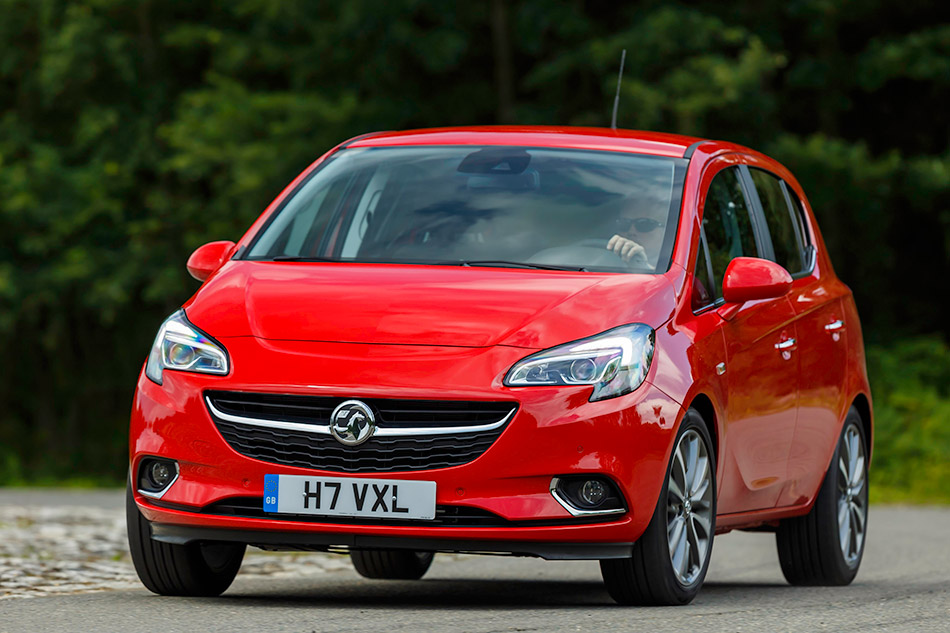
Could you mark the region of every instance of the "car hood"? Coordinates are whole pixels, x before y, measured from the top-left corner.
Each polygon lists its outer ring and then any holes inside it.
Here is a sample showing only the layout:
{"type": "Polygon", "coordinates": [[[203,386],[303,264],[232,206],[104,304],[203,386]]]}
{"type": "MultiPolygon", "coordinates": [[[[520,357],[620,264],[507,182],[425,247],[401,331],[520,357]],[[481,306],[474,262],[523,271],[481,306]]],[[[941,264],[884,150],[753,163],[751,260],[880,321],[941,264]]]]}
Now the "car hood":
{"type": "Polygon", "coordinates": [[[643,322],[655,327],[670,318],[675,301],[672,284],[662,275],[606,274],[476,267],[239,261],[231,261],[212,275],[184,307],[190,321],[213,337],[253,336],[273,340],[286,340],[479,347],[499,344],[538,349],[594,334],[625,323],[643,322]]]}

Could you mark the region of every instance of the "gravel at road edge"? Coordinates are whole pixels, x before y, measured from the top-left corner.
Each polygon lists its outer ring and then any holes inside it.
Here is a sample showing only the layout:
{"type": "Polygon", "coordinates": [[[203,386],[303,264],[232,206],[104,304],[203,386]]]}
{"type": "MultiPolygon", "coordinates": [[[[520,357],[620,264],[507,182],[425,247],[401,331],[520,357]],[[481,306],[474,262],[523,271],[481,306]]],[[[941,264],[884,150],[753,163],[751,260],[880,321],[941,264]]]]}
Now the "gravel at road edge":
{"type": "MultiPolygon", "coordinates": [[[[112,589],[121,589],[140,586],[130,559],[126,537],[124,509],[120,506],[107,508],[72,505],[41,506],[25,504],[26,498],[17,498],[15,505],[0,505],[0,600],[4,599],[112,589]]],[[[268,553],[249,549],[242,567],[241,576],[303,577],[351,568],[347,556],[319,553],[268,553]]]]}

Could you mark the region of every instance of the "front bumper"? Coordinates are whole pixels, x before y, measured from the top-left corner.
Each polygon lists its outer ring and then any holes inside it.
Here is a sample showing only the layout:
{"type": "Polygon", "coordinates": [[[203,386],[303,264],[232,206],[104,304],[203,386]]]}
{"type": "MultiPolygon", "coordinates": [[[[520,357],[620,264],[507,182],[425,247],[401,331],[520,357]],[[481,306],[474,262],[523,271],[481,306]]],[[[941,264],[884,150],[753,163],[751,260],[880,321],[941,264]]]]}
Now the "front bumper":
{"type": "Polygon", "coordinates": [[[272,548],[405,547],[438,551],[481,551],[516,553],[556,558],[607,558],[624,553],[646,528],[656,504],[682,408],[648,381],[631,395],[589,403],[590,387],[508,388],[500,382],[508,368],[533,350],[509,347],[463,348],[265,341],[248,337],[221,340],[234,360],[231,374],[222,377],[165,370],[161,387],[140,375],[130,426],[130,461],[133,474],[144,456],[166,457],[179,462],[179,476],[158,501],[135,493],[140,512],[153,524],[153,537],[171,542],[194,540],[231,540],[272,548]],[[478,459],[462,465],[430,470],[352,474],[275,464],[243,456],[230,447],[216,427],[202,397],[209,390],[340,396],[350,398],[388,398],[506,401],[518,403],[518,410],[498,439],[478,459]],[[263,499],[264,474],[325,475],[435,481],[437,506],[476,510],[499,518],[486,527],[462,523],[434,525],[423,522],[324,521],[221,509],[222,505],[241,506],[263,499]],[[573,517],[549,491],[552,477],[587,473],[607,476],[623,494],[628,512],[610,517],[573,517]]]}
{"type": "Polygon", "coordinates": [[[549,560],[594,560],[626,558],[630,556],[633,543],[583,543],[547,541],[515,540],[504,541],[500,540],[390,536],[309,532],[277,532],[258,530],[223,529],[166,524],[152,524],[152,539],[171,544],[185,544],[201,541],[219,541],[243,543],[269,550],[335,551],[345,549],[406,549],[419,551],[526,556],[540,557],[549,560]]]}

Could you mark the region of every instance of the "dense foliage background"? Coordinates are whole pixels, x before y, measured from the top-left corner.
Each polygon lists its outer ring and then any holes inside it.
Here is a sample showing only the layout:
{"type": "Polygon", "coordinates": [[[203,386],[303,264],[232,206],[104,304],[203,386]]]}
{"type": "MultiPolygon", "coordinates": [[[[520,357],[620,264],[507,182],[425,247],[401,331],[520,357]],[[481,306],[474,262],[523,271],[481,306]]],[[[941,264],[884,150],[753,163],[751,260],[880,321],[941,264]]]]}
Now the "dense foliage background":
{"type": "Polygon", "coordinates": [[[736,140],[777,157],[797,175],[815,208],[839,275],[854,289],[869,344],[879,426],[875,473],[888,497],[950,498],[940,483],[950,476],[950,353],[944,343],[950,323],[939,308],[950,287],[950,4],[916,0],[766,0],[751,3],[673,2],[362,0],[323,2],[312,0],[0,0],[0,484],[63,477],[122,481],[126,424],[135,377],[159,322],[198,287],[183,268],[190,250],[210,239],[236,239],[288,181],[322,152],[349,136],[380,129],[499,123],[605,125],[609,120],[620,50],[628,50],[619,126],[736,140]],[[934,483],[914,483],[926,468],[934,483]]]}

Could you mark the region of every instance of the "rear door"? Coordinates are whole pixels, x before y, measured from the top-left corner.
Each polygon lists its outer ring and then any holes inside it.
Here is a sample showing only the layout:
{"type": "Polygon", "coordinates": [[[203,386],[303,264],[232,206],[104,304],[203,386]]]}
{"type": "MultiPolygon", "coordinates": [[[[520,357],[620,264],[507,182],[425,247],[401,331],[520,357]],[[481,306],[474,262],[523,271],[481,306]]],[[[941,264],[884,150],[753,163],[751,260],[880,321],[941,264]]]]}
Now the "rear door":
{"type": "Polygon", "coordinates": [[[778,503],[782,506],[806,503],[817,489],[828,466],[829,449],[835,445],[839,428],[839,421],[843,415],[847,344],[842,298],[849,291],[834,276],[818,269],[815,262],[813,241],[804,216],[802,204],[793,190],[777,176],[761,168],[743,168],[758,195],[753,199],[765,220],[765,228],[771,249],[770,259],[785,267],[793,276],[793,286],[788,296],[796,314],[797,346],[801,372],[799,387],[799,411],[789,459],[788,481],[778,503]]]}

